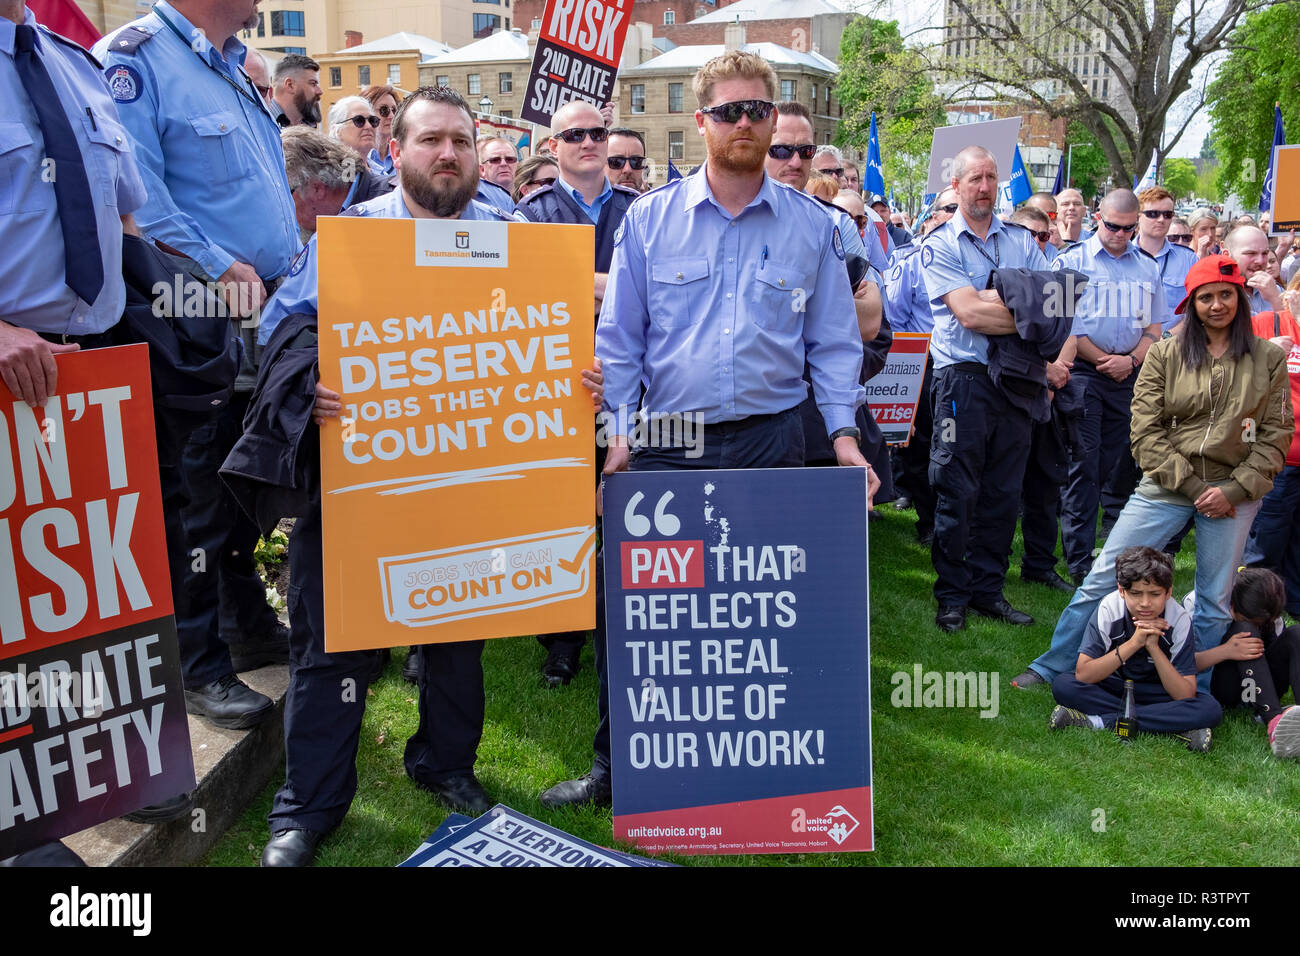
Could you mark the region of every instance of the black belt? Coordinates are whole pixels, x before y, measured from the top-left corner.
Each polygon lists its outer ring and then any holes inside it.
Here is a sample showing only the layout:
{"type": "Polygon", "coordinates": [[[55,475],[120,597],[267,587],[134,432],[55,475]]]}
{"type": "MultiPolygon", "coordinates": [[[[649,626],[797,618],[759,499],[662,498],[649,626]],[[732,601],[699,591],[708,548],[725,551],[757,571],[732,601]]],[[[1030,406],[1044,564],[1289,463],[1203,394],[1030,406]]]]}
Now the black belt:
{"type": "Polygon", "coordinates": [[[976,362],[959,362],[939,369],[935,369],[936,373],[942,372],[950,370],[984,375],[988,375],[988,366],[982,363],[976,362]]]}
{"type": "Polygon", "coordinates": [[[77,334],[37,333],[44,339],[55,344],[76,344],[85,349],[103,348],[121,344],[115,339],[112,329],[107,331],[95,333],[77,334]]]}
{"type": "Polygon", "coordinates": [[[706,423],[703,427],[707,430],[721,430],[740,431],[766,424],[783,416],[797,412],[798,406],[780,412],[764,414],[758,414],[735,420],[715,423],[706,423]]]}

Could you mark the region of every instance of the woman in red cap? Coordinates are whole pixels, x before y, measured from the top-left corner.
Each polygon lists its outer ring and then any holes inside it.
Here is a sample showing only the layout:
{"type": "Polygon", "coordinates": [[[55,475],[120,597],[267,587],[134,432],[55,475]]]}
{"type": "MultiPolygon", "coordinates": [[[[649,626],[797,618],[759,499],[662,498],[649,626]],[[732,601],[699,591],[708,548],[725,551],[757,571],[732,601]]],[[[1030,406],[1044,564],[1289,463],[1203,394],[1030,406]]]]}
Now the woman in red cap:
{"type": "MultiPolygon", "coordinates": [[[[1217,647],[1231,618],[1228,598],[1253,520],[1283,463],[1294,429],[1285,352],[1253,332],[1244,279],[1236,262],[1228,256],[1210,255],[1191,267],[1185,281],[1187,296],[1174,311],[1188,315],[1172,336],[1151,347],[1138,375],[1132,402],[1132,451],[1145,476],[1126,505],[1091,570],[1057,623],[1050,648],[1013,682],[1022,687],[1074,671],[1080,640],[1101,599],[1115,589],[1115,557],[1127,547],[1139,545],[1161,548],[1194,516],[1196,531],[1196,561],[1194,629],[1198,651],[1217,647]]],[[[1199,676],[1202,691],[1209,691],[1209,670],[1199,676]]]]}

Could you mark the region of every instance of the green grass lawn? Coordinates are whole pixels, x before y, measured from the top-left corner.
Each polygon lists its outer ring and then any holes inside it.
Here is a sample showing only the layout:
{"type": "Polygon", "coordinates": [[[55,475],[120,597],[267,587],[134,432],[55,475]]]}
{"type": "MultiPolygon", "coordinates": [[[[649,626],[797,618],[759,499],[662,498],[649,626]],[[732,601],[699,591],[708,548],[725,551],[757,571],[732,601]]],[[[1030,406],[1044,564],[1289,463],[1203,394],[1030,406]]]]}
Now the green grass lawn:
{"type": "MultiPolygon", "coordinates": [[[[914,542],[914,516],[886,506],[871,527],[872,748],[876,851],[862,854],[680,858],[687,865],[1293,865],[1300,855],[1300,763],[1273,760],[1264,730],[1243,710],[1228,714],[1215,732],[1212,753],[1194,756],[1175,738],[1142,737],[1125,747],[1110,734],[1073,730],[1050,733],[1045,724],[1053,703],[1046,687],[1020,692],[1008,682],[1048,644],[1055,619],[1069,596],[1018,580],[1019,537],[1006,589],[1008,600],[1038,620],[1031,628],[1015,628],[971,616],[966,631],[948,636],[935,628],[929,553],[914,542]],[[920,665],[926,670],[998,672],[998,717],[981,719],[976,709],[902,709],[891,706],[891,674],[920,665]]],[[[489,641],[486,652],[487,718],[476,773],[495,800],[590,841],[609,846],[613,836],[609,809],[545,810],[536,799],[543,788],[589,769],[597,686],[589,647],[584,651],[582,672],[567,689],[544,690],[537,673],[545,652],[532,638],[489,641]]],[[[392,866],[409,854],[449,811],[406,778],[401,761],[405,740],[416,727],[415,689],[400,679],[400,651],[382,679],[372,687],[361,740],[358,795],[346,820],[322,847],[317,865],[392,866]]],[[[208,865],[256,865],[268,834],[265,816],[283,775],[274,779],[206,859],[208,865]]],[[[1190,536],[1177,563],[1176,596],[1191,589],[1194,540],[1190,536]]]]}

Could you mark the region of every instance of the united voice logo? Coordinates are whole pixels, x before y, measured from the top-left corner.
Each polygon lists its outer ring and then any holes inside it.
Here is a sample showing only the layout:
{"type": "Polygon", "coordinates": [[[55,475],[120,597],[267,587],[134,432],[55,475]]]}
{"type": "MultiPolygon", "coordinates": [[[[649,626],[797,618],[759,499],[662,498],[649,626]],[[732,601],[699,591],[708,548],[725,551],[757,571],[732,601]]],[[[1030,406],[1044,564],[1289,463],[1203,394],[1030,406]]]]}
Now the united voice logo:
{"type": "Polygon", "coordinates": [[[795,808],[792,812],[791,828],[793,832],[823,833],[832,839],[838,845],[842,845],[859,826],[859,821],[841,805],[836,805],[820,817],[808,817],[804,808],[795,808]]]}

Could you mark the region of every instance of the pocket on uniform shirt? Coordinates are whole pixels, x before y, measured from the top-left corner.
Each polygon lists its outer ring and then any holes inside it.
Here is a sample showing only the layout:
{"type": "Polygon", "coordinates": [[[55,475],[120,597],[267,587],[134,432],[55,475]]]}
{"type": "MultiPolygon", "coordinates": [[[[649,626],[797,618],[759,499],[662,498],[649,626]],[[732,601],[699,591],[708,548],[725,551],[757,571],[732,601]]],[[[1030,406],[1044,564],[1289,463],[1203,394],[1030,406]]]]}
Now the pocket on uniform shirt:
{"type": "MultiPolygon", "coordinates": [[[[13,122],[0,122],[0,215],[35,212],[45,209],[54,196],[52,189],[29,189],[33,169],[40,166],[39,153],[31,133],[24,124],[13,122]]],[[[46,176],[45,181],[53,181],[46,176]]]]}
{"type": "Polygon", "coordinates": [[[771,331],[791,331],[800,327],[806,307],[806,301],[812,291],[805,271],[789,264],[768,260],[756,273],[756,281],[751,290],[753,297],[752,321],[759,327],[771,331]]]}
{"type": "Polygon", "coordinates": [[[124,158],[129,152],[129,142],[124,128],[114,120],[104,115],[96,115],[93,119],[83,114],[82,119],[86,135],[96,156],[86,158],[88,169],[97,164],[101,169],[93,171],[91,177],[96,183],[100,199],[106,204],[114,208],[118,205],[116,186],[121,177],[121,169],[124,158]],[[104,175],[94,175],[100,171],[104,175]]]}
{"type": "Polygon", "coordinates": [[[655,325],[666,329],[690,325],[703,304],[706,282],[710,272],[708,259],[700,257],[668,257],[651,260],[651,280],[647,286],[647,304],[651,320],[655,325]]]}
{"type": "Polygon", "coordinates": [[[205,166],[209,181],[215,184],[231,182],[242,177],[244,170],[239,158],[239,146],[236,134],[237,121],[233,114],[224,111],[189,117],[192,128],[200,138],[205,166]]]}

